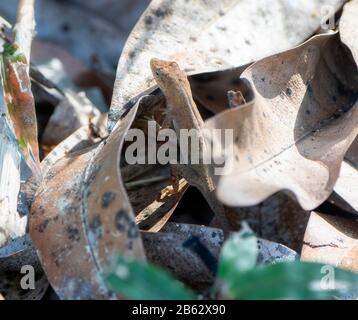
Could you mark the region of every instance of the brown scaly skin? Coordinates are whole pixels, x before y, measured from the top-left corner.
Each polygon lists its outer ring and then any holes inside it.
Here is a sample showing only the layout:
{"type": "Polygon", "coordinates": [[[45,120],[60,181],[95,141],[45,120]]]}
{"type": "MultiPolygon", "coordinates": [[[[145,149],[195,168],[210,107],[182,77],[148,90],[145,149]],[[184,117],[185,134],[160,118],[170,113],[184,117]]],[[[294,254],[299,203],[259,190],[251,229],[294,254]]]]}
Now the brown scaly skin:
{"type": "MultiPolygon", "coordinates": [[[[205,141],[201,130],[204,124],[203,120],[193,99],[189,82],[185,73],[181,70],[176,62],[170,61],[165,61],[157,59],[152,59],[150,63],[153,75],[159,87],[165,95],[170,117],[173,122],[178,138],[180,129],[197,129],[199,144],[200,159],[202,159],[203,151],[205,147],[205,141]]],[[[209,166],[200,162],[200,164],[190,164],[191,155],[189,151],[189,164],[183,164],[173,165],[173,171],[176,175],[184,177],[190,185],[197,187],[205,197],[208,203],[216,215],[211,225],[228,230],[228,223],[226,219],[224,206],[216,199],[215,190],[215,185],[210,172],[209,166]]],[[[190,144],[188,148],[190,152],[190,144]]]]}

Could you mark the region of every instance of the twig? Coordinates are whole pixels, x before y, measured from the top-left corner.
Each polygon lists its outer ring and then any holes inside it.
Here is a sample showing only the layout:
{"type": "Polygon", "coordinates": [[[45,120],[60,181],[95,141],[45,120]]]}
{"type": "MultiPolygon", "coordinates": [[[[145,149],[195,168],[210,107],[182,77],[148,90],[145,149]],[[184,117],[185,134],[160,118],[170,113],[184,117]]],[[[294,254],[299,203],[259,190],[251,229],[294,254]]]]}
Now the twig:
{"type": "MultiPolygon", "coordinates": [[[[10,127],[8,126],[4,116],[1,116],[0,121],[0,214],[0,248],[12,238],[24,235],[26,226],[26,218],[22,218],[17,211],[17,198],[20,188],[20,163],[21,159],[15,139],[13,139],[10,127]]],[[[4,115],[5,109],[3,91],[2,85],[0,82],[0,113],[4,115]]]]}
{"type": "Polygon", "coordinates": [[[125,183],[126,188],[129,188],[140,187],[152,184],[152,183],[164,181],[170,179],[170,176],[157,176],[159,177],[154,177],[143,179],[138,180],[131,182],[129,182],[125,183]]]}
{"type": "Polygon", "coordinates": [[[31,49],[31,45],[34,33],[35,28],[34,7],[34,0],[20,0],[18,5],[17,12],[17,17],[16,24],[14,29],[15,33],[15,42],[18,46],[20,52],[25,56],[28,63],[28,69],[29,67],[30,55],[31,49]]]}
{"type": "Polygon", "coordinates": [[[4,69],[3,74],[6,91],[5,98],[7,105],[12,105],[12,108],[8,108],[10,118],[18,144],[33,174],[42,179],[39,157],[39,150],[37,132],[37,123],[34,98],[31,89],[31,82],[29,73],[30,67],[30,53],[32,40],[34,33],[35,24],[34,19],[34,0],[20,0],[18,4],[17,15],[17,21],[14,29],[15,33],[15,40],[13,45],[7,45],[4,49],[3,57],[4,63],[4,69]]]}

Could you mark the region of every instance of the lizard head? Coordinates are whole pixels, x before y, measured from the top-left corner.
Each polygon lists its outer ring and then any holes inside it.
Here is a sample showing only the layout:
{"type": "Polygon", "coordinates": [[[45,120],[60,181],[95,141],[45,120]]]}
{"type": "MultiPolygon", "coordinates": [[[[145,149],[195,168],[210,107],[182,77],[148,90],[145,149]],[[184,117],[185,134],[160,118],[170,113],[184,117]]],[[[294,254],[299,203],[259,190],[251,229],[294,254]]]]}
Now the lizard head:
{"type": "Polygon", "coordinates": [[[178,64],[174,61],[167,61],[154,58],[150,61],[151,68],[153,76],[161,90],[166,94],[168,90],[178,88],[178,85],[189,85],[185,72],[181,70],[178,64]]]}

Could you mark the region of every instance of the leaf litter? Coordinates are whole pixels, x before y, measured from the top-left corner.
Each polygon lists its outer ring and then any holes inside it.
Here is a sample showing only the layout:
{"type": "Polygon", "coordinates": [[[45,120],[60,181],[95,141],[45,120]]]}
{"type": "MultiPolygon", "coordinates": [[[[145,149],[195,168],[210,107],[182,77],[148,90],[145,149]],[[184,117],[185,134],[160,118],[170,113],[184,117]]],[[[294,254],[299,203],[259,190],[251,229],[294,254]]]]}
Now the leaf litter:
{"type": "MultiPolygon", "coordinates": [[[[279,1],[185,1],[155,0],[150,3],[129,35],[125,45],[124,40],[145,5],[141,1],[131,3],[133,14],[122,21],[114,13],[124,7],[129,8],[129,2],[95,1],[62,3],[38,0],[35,7],[36,35],[30,58],[25,39],[14,41],[10,25],[4,22],[3,80],[5,117],[1,117],[1,213],[0,226],[6,235],[0,245],[0,297],[7,299],[42,299],[46,292],[55,292],[55,299],[80,299],[165,298],[160,294],[165,286],[175,298],[224,298],[255,299],[340,297],[344,299],[357,297],[354,291],[325,292],[313,290],[309,284],[317,278],[322,263],[336,267],[338,276],[354,286],[357,282],[355,237],[357,210],[357,121],[358,89],[356,19],[357,1],[315,1],[301,5],[279,1]],[[131,146],[126,138],[130,129],[140,129],[148,139],[147,123],[154,120],[158,130],[175,125],[188,110],[194,111],[207,129],[234,129],[233,154],[225,159],[231,166],[229,174],[213,177],[215,200],[223,209],[213,206],[206,192],[183,169],[173,180],[173,165],[128,164],[125,154],[131,146]],[[169,76],[191,85],[184,96],[191,101],[180,105],[183,109],[174,117],[174,125],[168,119],[180,96],[181,84],[168,89],[151,71],[150,61],[153,57],[180,68],[169,76]],[[339,21],[329,33],[320,31],[322,5],[331,5],[335,13],[344,5],[339,21]],[[20,267],[26,263],[36,267],[36,291],[24,291],[19,285],[21,278],[20,267]],[[8,202],[3,203],[10,191],[5,189],[7,167],[18,177],[8,202]],[[216,216],[225,218],[229,224],[214,228],[216,216]],[[30,129],[26,129],[19,112],[31,118],[30,129]],[[123,49],[115,74],[114,67],[122,45],[123,49]],[[23,104],[21,90],[25,90],[28,103],[23,104]],[[301,291],[293,292],[290,288],[299,284],[301,291]],[[105,2],[112,6],[113,12],[104,9],[105,2]],[[129,277],[122,277],[127,267],[131,270],[129,277]],[[272,281],[281,283],[272,291],[272,281]],[[293,280],[292,271],[300,276],[293,280]],[[37,178],[31,171],[41,172],[37,178]]],[[[14,21],[16,5],[1,3],[0,15],[14,21]]],[[[32,30],[28,20],[24,27],[25,33],[32,30]]],[[[24,0],[23,5],[33,5],[32,1],[24,0]]],[[[164,143],[156,140],[157,148],[164,143]]],[[[184,126],[194,127],[189,121],[184,126]]],[[[210,173],[216,168],[208,166],[210,173]]]]}

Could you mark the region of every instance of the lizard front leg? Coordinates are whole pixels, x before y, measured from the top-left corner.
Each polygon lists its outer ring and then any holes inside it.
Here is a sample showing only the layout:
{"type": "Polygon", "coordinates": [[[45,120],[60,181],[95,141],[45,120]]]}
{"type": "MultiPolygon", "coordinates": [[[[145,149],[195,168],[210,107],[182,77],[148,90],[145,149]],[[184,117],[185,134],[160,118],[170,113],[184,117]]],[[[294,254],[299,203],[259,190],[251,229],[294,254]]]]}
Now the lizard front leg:
{"type": "Polygon", "coordinates": [[[169,195],[173,195],[179,192],[180,186],[180,181],[181,177],[178,171],[176,166],[172,165],[170,166],[171,184],[172,185],[168,185],[160,194],[157,200],[159,200],[164,196],[169,195]]]}

